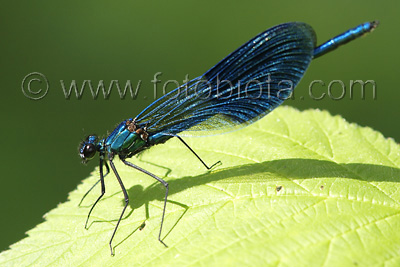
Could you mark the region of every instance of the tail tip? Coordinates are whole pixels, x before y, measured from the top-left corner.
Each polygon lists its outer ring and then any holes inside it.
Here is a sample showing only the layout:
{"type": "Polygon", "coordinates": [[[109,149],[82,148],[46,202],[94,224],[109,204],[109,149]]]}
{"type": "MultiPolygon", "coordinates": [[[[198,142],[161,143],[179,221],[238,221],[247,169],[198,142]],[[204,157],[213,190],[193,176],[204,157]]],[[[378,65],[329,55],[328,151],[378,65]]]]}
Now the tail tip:
{"type": "Polygon", "coordinates": [[[379,20],[375,20],[369,23],[371,23],[371,31],[375,29],[380,23],[380,21],[379,20]]]}

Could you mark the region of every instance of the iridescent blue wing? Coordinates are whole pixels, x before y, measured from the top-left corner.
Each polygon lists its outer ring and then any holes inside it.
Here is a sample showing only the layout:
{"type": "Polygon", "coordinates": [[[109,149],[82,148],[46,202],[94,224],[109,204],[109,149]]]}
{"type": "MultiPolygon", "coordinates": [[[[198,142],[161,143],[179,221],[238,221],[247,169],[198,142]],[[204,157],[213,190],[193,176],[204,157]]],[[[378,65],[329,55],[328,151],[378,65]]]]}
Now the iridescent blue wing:
{"type": "Polygon", "coordinates": [[[306,71],[313,56],[316,39],[313,29],[307,24],[295,22],[278,25],[258,35],[243,45],[201,76],[174,90],[154,102],[139,114],[136,118],[136,122],[141,125],[147,125],[147,130],[149,134],[159,133],[169,135],[185,131],[186,135],[207,135],[224,132],[248,125],[264,116],[282,103],[291,93],[306,71]]]}

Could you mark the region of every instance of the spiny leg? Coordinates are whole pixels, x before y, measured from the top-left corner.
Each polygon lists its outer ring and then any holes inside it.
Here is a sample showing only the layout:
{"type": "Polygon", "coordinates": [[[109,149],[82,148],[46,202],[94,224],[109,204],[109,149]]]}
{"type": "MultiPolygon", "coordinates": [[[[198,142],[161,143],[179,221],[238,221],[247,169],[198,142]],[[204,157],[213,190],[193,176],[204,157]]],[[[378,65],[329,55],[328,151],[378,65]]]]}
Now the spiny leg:
{"type": "Polygon", "coordinates": [[[110,160],[110,165],[119,183],[121,188],[124,195],[125,205],[123,209],[119,219],[113,233],[111,238],[109,242],[110,249],[111,251],[111,255],[114,256],[113,250],[112,247],[112,241],[114,237],[120,223],[122,219],[124,213],[129,203],[129,197],[126,190],[124,185],[116,169],[111,157],[110,156],[109,162],[110,160]]]}
{"type": "Polygon", "coordinates": [[[129,162],[124,159],[121,158],[121,159],[125,165],[129,166],[138,170],[150,176],[155,179],[159,182],[163,184],[166,189],[165,197],[164,201],[164,205],[162,214],[161,223],[158,239],[166,248],[168,246],[162,241],[161,236],[164,219],[165,215],[167,199],[168,198],[169,186],[167,182],[153,174],[144,169],[129,162]]]}
{"type": "Polygon", "coordinates": [[[208,170],[210,170],[211,169],[218,164],[222,162],[220,161],[218,161],[209,167],[208,166],[197,154],[181,137],[177,135],[173,135],[176,137],[193,153],[208,170]]]}
{"type": "Polygon", "coordinates": [[[103,196],[105,193],[105,187],[103,171],[104,155],[101,154],[100,157],[100,174],[101,190],[101,194],[92,206],[88,214],[87,219],[85,225],[85,229],[87,229],[87,226],[89,218],[91,214],[91,213],[98,202],[103,196]]]}
{"type": "MultiPolygon", "coordinates": [[[[80,201],[78,205],[80,207],[83,201],[86,197],[93,189],[101,180],[102,179],[99,179],[83,196],[80,201]]],[[[106,172],[103,177],[105,177],[109,174],[110,170],[109,165],[108,167],[107,161],[103,161],[106,168],[106,172]]]]}

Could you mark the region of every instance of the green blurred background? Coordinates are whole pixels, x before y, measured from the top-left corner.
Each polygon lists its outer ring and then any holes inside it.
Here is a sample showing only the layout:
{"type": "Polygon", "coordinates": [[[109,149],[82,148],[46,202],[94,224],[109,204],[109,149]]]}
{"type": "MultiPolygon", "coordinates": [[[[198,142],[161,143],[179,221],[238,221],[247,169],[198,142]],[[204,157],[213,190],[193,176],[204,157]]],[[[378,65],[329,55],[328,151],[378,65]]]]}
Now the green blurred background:
{"type": "MultiPolygon", "coordinates": [[[[146,1],[12,1],[4,2],[0,11],[1,55],[1,116],[3,123],[1,134],[1,162],[0,227],[1,231],[0,251],[24,237],[24,233],[42,221],[43,214],[67,199],[67,195],[91,172],[98,162],[94,161],[85,166],[81,164],[76,150],[81,139],[91,133],[105,134],[123,119],[134,116],[153,101],[153,86],[150,81],[157,72],[163,73],[159,78],[164,82],[169,79],[182,81],[187,73],[192,78],[201,74],[239,46],[260,32],[279,23],[294,21],[303,21],[313,26],[317,34],[319,43],[363,22],[379,19],[382,23],[374,33],[351,43],[313,62],[302,81],[296,89],[295,100],[289,100],[285,103],[301,109],[317,108],[329,110],[333,114],[340,114],[349,121],[371,127],[396,140],[400,140],[399,111],[397,104],[400,92],[395,80],[399,75],[398,64],[400,60],[399,44],[400,4],[399,0],[387,1],[333,1],[321,3],[321,1],[167,1],[160,2],[146,1]],[[374,80],[377,85],[377,99],[373,101],[371,91],[367,91],[366,100],[362,100],[358,93],[352,101],[347,94],[343,100],[337,101],[327,98],[321,101],[313,101],[306,96],[310,82],[318,79],[328,83],[333,80],[341,80],[348,85],[351,80],[374,80]],[[107,87],[112,80],[120,80],[122,87],[128,79],[135,85],[142,80],[136,101],[129,98],[121,101],[115,86],[108,101],[101,94],[97,100],[93,100],[88,87],[79,101],[74,94],[66,100],[59,81],[63,80],[68,87],[73,79],[80,86],[84,80],[92,80],[94,87],[102,79],[107,87]],[[47,76],[50,86],[48,93],[43,99],[36,101],[30,100],[22,93],[21,84],[24,77],[31,72],[40,72],[47,76]]],[[[39,90],[44,84],[32,83],[33,89],[39,90]]],[[[337,85],[333,93],[337,96],[342,93],[337,85]]],[[[320,95],[324,89],[318,86],[314,91],[320,95]]]]}

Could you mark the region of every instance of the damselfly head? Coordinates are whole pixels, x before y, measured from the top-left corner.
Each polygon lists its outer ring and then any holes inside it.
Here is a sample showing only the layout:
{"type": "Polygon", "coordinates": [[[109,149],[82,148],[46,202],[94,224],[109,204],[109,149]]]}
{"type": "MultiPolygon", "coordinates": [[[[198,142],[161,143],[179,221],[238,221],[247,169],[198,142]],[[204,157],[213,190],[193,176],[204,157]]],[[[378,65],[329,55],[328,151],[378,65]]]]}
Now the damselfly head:
{"type": "Polygon", "coordinates": [[[81,143],[79,147],[79,154],[82,160],[82,163],[86,163],[87,161],[92,159],[95,155],[97,151],[97,145],[98,139],[96,135],[90,135],[82,142],[81,143]]]}

